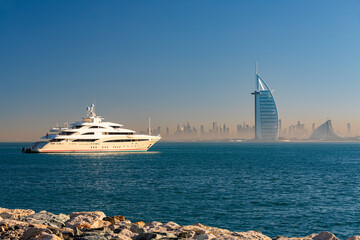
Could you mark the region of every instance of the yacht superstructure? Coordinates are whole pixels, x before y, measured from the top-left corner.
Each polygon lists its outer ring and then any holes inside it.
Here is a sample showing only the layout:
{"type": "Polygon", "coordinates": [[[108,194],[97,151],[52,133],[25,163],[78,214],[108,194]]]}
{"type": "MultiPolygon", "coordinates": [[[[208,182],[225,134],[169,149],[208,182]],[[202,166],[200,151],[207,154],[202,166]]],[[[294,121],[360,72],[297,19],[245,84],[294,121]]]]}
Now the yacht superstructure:
{"type": "Polygon", "coordinates": [[[23,152],[39,153],[76,152],[115,152],[138,151],[146,151],[158,141],[162,138],[160,136],[156,136],[136,134],[135,131],[123,128],[123,125],[111,122],[106,122],[102,117],[95,114],[94,107],[94,103],[91,106],[87,108],[87,116],[82,119],[82,121],[73,123],[66,127],[58,127],[50,129],[50,133],[42,137],[40,141],[33,143],[29,148],[23,149],[23,152]]]}

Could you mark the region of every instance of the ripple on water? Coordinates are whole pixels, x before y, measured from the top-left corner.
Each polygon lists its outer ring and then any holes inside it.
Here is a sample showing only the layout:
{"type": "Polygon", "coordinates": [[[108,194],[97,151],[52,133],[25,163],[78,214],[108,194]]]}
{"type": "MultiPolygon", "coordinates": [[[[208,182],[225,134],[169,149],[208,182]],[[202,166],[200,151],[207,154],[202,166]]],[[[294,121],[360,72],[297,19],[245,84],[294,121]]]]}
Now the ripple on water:
{"type": "Polygon", "coordinates": [[[29,208],[38,211],[45,209],[55,213],[63,212],[100,210],[109,215],[123,214],[131,220],[158,221],[174,221],[180,224],[192,224],[198,222],[237,231],[258,230],[272,237],[279,235],[290,236],[304,236],[325,230],[335,233],[338,237],[343,238],[358,234],[360,213],[360,145],[356,143],[327,143],[272,143],[262,144],[240,143],[160,143],[154,146],[153,151],[144,153],[98,154],[21,154],[19,150],[24,144],[4,143],[0,144],[0,165],[1,173],[0,202],[3,208],[29,208]]]}

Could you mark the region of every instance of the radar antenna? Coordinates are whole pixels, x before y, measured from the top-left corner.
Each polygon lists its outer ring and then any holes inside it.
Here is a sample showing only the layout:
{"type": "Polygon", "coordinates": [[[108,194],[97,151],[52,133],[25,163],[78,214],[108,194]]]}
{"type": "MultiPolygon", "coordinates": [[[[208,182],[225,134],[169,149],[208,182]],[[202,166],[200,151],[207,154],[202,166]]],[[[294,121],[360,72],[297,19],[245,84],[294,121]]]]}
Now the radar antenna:
{"type": "Polygon", "coordinates": [[[87,107],[88,117],[95,117],[96,116],[95,112],[94,108],[95,110],[95,105],[93,104],[92,103],[90,107],[87,107]]]}

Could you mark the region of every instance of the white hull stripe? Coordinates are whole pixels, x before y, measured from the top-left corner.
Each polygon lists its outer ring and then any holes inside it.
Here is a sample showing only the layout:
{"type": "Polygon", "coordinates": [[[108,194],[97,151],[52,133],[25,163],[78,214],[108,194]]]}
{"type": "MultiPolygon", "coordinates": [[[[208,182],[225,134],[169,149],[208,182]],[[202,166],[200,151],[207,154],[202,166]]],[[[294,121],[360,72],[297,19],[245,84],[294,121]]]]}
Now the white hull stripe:
{"type": "Polygon", "coordinates": [[[40,153],[53,152],[115,152],[132,151],[147,151],[147,149],[123,149],[119,150],[107,149],[99,150],[101,149],[85,150],[86,149],[80,150],[70,150],[66,149],[68,150],[39,150],[40,153]]]}

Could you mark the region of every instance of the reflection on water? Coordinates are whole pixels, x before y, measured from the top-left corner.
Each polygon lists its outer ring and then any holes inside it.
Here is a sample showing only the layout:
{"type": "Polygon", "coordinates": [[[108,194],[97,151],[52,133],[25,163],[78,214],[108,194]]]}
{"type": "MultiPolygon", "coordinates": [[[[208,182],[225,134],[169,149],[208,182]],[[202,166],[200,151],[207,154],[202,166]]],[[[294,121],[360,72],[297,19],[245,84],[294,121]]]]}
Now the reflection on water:
{"type": "Polygon", "coordinates": [[[78,157],[94,158],[103,157],[112,157],[129,155],[140,154],[146,154],[144,155],[153,154],[158,154],[161,152],[157,151],[153,151],[149,150],[151,151],[143,151],[135,152],[137,151],[119,152],[84,152],[64,153],[40,153],[43,155],[64,155],[78,157]]]}

